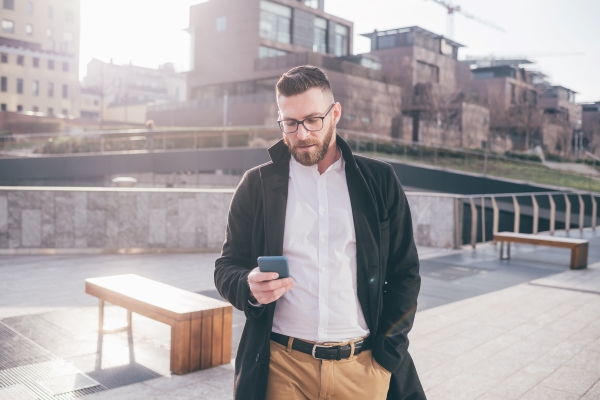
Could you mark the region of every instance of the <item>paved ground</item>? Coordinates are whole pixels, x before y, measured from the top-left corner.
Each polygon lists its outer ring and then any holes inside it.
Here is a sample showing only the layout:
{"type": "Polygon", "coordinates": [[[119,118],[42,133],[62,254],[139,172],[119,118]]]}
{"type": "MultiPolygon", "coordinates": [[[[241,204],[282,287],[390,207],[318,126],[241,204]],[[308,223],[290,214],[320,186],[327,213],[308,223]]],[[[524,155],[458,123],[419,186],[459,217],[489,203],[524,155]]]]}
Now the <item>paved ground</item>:
{"type": "MultiPolygon", "coordinates": [[[[568,251],[527,246],[515,247],[511,261],[499,261],[496,247],[484,245],[475,250],[445,252],[421,247],[423,285],[410,350],[430,399],[600,399],[600,242],[599,236],[592,239],[590,254],[590,269],[581,271],[567,271],[568,251]]],[[[34,256],[2,257],[0,263],[0,324],[8,325],[35,318],[61,325],[63,330],[69,324],[87,325],[92,336],[97,309],[96,299],[83,294],[83,280],[87,277],[134,273],[186,289],[215,296],[212,271],[215,254],[180,254],[174,255],[99,256],[34,256]]],[[[134,320],[135,349],[155,347],[157,356],[144,361],[142,351],[137,359],[150,373],[138,383],[86,396],[91,399],[230,399],[233,370],[231,364],[182,376],[164,376],[169,334],[167,326],[136,316],[134,320]]],[[[237,312],[234,316],[234,348],[237,344],[244,318],[237,312]]],[[[73,357],[73,365],[84,371],[85,362],[73,357]]],[[[123,318],[118,309],[111,309],[112,318],[123,318]]]]}

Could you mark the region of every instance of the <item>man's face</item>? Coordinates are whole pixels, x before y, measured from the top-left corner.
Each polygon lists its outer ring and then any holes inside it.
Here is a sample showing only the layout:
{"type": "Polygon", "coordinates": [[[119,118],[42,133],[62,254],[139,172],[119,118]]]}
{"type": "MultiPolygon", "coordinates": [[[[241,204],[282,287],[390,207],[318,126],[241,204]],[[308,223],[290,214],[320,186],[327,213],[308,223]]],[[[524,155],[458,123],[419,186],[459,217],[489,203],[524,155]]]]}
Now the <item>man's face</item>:
{"type": "MultiPolygon", "coordinates": [[[[303,165],[310,166],[317,164],[324,158],[330,148],[335,142],[335,127],[341,114],[341,106],[336,103],[323,121],[323,128],[318,131],[308,132],[303,125],[299,124],[297,132],[290,134],[283,133],[284,141],[297,161],[303,165]]],[[[333,103],[333,98],[330,93],[324,93],[320,88],[313,88],[301,94],[289,97],[280,96],[278,99],[280,120],[291,120],[302,121],[309,117],[319,117],[324,115],[333,103]]]]}

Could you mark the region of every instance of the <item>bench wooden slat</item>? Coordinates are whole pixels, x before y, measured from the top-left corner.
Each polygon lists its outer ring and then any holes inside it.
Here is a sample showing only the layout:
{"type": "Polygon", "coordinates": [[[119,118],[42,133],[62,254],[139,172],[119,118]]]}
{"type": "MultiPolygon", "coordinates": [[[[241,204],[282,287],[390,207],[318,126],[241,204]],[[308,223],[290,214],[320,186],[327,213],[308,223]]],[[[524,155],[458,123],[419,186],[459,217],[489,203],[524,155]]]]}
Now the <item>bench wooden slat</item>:
{"type": "MultiPolygon", "coordinates": [[[[131,310],[145,316],[144,312],[149,312],[153,315],[159,315],[174,320],[180,320],[200,318],[202,311],[230,306],[228,303],[158,282],[135,275],[134,274],[86,279],[86,292],[97,297],[111,296],[111,292],[120,298],[127,298],[132,301],[127,302],[132,307],[141,307],[141,311],[131,310]]],[[[110,303],[117,304],[112,301],[107,299],[110,303]]],[[[153,316],[145,315],[151,318],[153,316]]]]}

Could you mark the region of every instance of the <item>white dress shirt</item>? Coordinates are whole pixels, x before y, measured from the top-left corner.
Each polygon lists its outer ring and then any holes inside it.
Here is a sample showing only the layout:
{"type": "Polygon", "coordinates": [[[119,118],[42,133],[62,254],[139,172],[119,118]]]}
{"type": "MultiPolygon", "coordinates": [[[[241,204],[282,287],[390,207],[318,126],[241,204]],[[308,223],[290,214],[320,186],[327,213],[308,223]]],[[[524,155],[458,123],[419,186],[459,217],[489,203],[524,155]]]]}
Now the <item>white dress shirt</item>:
{"type": "Polygon", "coordinates": [[[356,238],[350,199],[347,185],[343,156],[320,175],[316,166],[303,166],[291,157],[283,247],[283,255],[287,257],[291,276],[295,282],[295,287],[277,300],[272,331],[300,339],[322,343],[327,342],[340,342],[367,336],[369,332],[357,295],[356,238]]]}

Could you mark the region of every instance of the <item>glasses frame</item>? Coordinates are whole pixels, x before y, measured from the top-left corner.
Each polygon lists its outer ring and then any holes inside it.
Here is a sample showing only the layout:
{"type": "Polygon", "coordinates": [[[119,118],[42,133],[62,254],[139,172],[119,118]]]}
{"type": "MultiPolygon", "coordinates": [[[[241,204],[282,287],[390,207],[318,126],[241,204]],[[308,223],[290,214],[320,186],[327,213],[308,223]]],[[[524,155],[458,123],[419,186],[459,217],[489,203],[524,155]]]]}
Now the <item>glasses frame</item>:
{"type": "Polygon", "coordinates": [[[324,126],[324,120],[328,115],[337,103],[333,103],[322,116],[314,116],[308,117],[303,120],[286,119],[282,120],[277,120],[278,125],[281,131],[285,134],[295,134],[298,130],[300,125],[302,125],[306,131],[310,132],[314,132],[321,131],[324,126]],[[307,119],[311,119],[313,118],[318,118],[322,120],[322,125],[320,129],[314,130],[308,129],[304,123],[307,119]],[[287,121],[292,121],[296,122],[296,129],[291,132],[285,132],[282,126],[282,122],[286,122],[287,121]]]}

